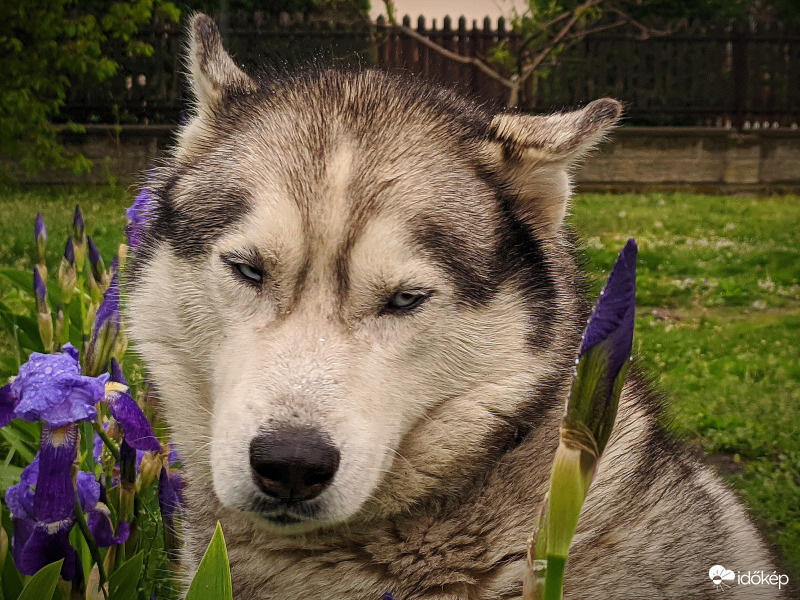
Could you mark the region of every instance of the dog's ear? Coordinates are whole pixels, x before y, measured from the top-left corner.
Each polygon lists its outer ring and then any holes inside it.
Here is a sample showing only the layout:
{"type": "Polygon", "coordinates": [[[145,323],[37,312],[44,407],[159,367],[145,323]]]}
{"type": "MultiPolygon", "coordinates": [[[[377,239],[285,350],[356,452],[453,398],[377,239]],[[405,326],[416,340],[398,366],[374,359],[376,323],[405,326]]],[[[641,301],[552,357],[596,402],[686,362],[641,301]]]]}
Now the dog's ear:
{"type": "Polygon", "coordinates": [[[254,81],[238,67],[223,48],[221,35],[214,21],[205,14],[197,13],[190,18],[189,31],[188,62],[196,104],[199,114],[213,113],[226,94],[247,93],[255,87],[254,81]]]}
{"type": "Polygon", "coordinates": [[[565,217],[571,191],[569,177],[569,168],[600,142],[619,120],[623,109],[619,101],[607,98],[594,101],[579,111],[541,116],[505,113],[495,116],[491,123],[486,150],[492,169],[518,198],[517,211],[519,216],[544,236],[554,235],[560,228],[565,217]]]}

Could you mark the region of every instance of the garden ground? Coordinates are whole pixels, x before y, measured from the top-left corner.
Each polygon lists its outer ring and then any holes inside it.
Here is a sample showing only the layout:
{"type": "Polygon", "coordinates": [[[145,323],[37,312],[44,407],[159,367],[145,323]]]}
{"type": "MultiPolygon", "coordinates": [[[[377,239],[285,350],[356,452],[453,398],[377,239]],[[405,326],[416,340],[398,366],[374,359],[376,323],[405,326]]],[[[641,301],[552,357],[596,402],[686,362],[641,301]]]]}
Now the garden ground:
{"type": "MultiPolygon", "coordinates": [[[[576,199],[570,221],[580,234],[597,292],[625,239],[635,236],[640,248],[635,351],[669,396],[669,427],[712,464],[738,492],[770,542],[777,547],[783,566],[795,583],[800,575],[800,359],[800,198],[791,196],[758,198],[655,193],[643,195],[581,194],[576,199]]],[[[48,268],[56,274],[63,243],[69,230],[75,203],[82,206],[88,230],[108,263],[123,239],[124,209],[132,202],[133,194],[120,188],[60,187],[0,187],[0,266],[28,271],[32,268],[33,224],[37,210],[44,214],[51,240],[48,268]]],[[[0,376],[10,376],[14,360],[12,340],[0,338],[0,376]]],[[[0,281],[0,294],[5,302],[13,305],[8,283],[0,281]]]]}

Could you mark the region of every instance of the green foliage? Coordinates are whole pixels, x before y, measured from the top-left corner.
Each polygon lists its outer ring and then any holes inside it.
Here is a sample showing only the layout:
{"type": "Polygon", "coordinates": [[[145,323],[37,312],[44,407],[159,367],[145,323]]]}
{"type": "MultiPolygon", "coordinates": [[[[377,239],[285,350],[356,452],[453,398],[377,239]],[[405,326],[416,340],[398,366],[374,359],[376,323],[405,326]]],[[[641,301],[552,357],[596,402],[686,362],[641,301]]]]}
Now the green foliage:
{"type": "Polygon", "coordinates": [[[28,581],[17,600],[43,600],[52,598],[59,580],[59,575],[63,560],[59,560],[42,568],[28,581]]]}
{"type": "Polygon", "coordinates": [[[732,19],[749,25],[777,20],[791,21],[800,18],[800,5],[792,0],[780,0],[764,3],[754,0],[617,0],[527,0],[522,11],[513,9],[510,19],[511,29],[517,36],[513,41],[501,40],[487,52],[487,59],[509,89],[508,105],[530,108],[528,97],[535,97],[537,82],[547,77],[550,70],[557,64],[565,50],[594,34],[633,24],[642,36],[663,35],[679,24],[697,19],[708,20],[732,19]]]}
{"type": "Polygon", "coordinates": [[[585,193],[575,200],[571,222],[583,236],[590,269],[594,275],[593,294],[598,292],[620,244],[630,235],[639,242],[636,355],[669,394],[669,417],[674,431],[698,449],[735,486],[769,540],[779,548],[791,575],[800,576],[800,364],[797,360],[797,341],[800,337],[800,234],[794,225],[800,218],[798,197],[726,197],[683,194],[608,195],[585,193]]]}
{"type": "Polygon", "coordinates": [[[197,572],[188,590],[186,600],[204,600],[210,598],[221,600],[232,600],[232,585],[227,551],[221,526],[218,522],[215,532],[203,557],[197,572]]]}
{"type": "Polygon", "coordinates": [[[116,600],[136,600],[138,596],[138,588],[143,566],[143,552],[141,551],[116,569],[109,579],[109,598],[116,600]]]}
{"type": "Polygon", "coordinates": [[[29,172],[34,173],[46,167],[69,168],[76,172],[86,171],[91,165],[84,156],[67,153],[57,139],[57,131],[50,122],[64,104],[69,88],[73,81],[100,82],[114,74],[118,65],[106,54],[106,44],[110,38],[123,41],[128,52],[135,54],[149,54],[153,49],[135,39],[140,26],[151,21],[155,10],[159,10],[168,18],[177,20],[177,10],[171,2],[160,0],[129,0],[117,2],[80,3],[74,0],[15,0],[0,3],[0,70],[3,74],[3,85],[0,89],[0,152],[5,158],[18,163],[29,172]]]}

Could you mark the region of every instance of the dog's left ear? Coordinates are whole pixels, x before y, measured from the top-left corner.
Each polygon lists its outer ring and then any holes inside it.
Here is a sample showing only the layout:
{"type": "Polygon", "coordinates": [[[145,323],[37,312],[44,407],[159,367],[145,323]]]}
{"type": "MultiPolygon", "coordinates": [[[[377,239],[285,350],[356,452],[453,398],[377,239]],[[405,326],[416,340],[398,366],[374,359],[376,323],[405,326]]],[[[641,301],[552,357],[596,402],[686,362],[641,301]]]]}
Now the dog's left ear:
{"type": "Polygon", "coordinates": [[[621,102],[608,98],[594,101],[579,111],[542,116],[505,113],[499,114],[492,120],[485,148],[492,169],[517,197],[516,209],[519,217],[537,230],[540,235],[551,236],[559,230],[565,218],[570,194],[569,169],[581,158],[599,143],[617,123],[622,113],[621,102]]]}
{"type": "Polygon", "coordinates": [[[188,61],[197,110],[200,115],[212,114],[219,105],[226,94],[246,93],[255,87],[254,81],[238,67],[224,49],[219,31],[213,20],[205,14],[197,13],[191,17],[189,24],[189,36],[188,61]]]}

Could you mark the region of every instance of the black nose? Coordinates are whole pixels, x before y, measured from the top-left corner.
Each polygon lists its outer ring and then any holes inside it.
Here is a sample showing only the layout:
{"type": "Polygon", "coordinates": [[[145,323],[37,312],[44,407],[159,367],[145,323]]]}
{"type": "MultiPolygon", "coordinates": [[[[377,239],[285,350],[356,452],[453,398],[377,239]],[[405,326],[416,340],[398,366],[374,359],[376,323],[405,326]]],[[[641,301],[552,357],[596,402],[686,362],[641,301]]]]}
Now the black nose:
{"type": "Polygon", "coordinates": [[[320,494],[332,481],[337,471],[340,460],[340,452],[325,438],[318,432],[311,430],[300,430],[295,429],[256,435],[250,443],[250,461],[254,479],[263,492],[270,496],[286,501],[299,501],[312,499],[320,494]]]}

